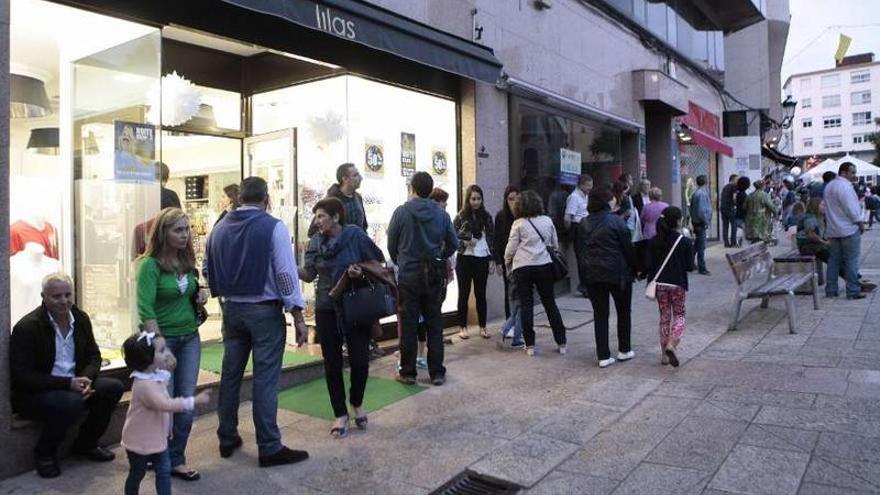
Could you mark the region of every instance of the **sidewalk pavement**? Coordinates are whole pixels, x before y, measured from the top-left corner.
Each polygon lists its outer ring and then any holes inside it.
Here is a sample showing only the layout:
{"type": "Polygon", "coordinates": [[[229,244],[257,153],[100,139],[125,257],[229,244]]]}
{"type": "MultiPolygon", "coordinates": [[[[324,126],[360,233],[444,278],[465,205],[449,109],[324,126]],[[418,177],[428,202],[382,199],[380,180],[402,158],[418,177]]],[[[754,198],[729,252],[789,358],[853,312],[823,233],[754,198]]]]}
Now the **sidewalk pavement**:
{"type": "MultiPolygon", "coordinates": [[[[496,331],[490,341],[474,338],[447,347],[448,382],[371,413],[369,430],[335,441],[328,434],[331,422],[285,411],[278,412],[286,445],[310,451],[311,459],[296,466],[258,469],[249,402],[242,406],[240,423],[246,446],[228,460],[218,458],[214,413],[197,419],[187,453],[190,464],[202,472],[201,482],[173,482],[176,493],[428,494],[465,469],[524,485],[530,494],[822,494],[880,494],[880,307],[876,294],[859,301],[821,299],[822,310],[812,311],[810,296],[798,296],[798,335],[789,335],[782,300],[775,298],[767,310],[758,309],[759,300],[745,303],[740,331],[726,332],[735,283],[718,244],[708,251],[710,276],[691,275],[687,328],[680,350],[682,368],[660,366],[656,305],[642,297],[643,283],[636,286],[633,297],[634,360],[598,370],[588,301],[571,297],[559,298],[565,322],[571,328],[567,356],[557,354],[548,328],[539,329],[536,357],[498,349],[496,331]]],[[[127,470],[124,452],[117,446],[117,460],[107,466],[66,460],[62,477],[43,481],[31,473],[0,482],[0,494],[120,493],[127,470]]],[[[880,237],[875,230],[863,238],[863,275],[880,280],[880,237]]],[[[393,373],[396,358],[390,356],[372,362],[372,375],[386,377],[393,373]]],[[[151,475],[142,484],[143,493],[153,493],[151,475]]]]}

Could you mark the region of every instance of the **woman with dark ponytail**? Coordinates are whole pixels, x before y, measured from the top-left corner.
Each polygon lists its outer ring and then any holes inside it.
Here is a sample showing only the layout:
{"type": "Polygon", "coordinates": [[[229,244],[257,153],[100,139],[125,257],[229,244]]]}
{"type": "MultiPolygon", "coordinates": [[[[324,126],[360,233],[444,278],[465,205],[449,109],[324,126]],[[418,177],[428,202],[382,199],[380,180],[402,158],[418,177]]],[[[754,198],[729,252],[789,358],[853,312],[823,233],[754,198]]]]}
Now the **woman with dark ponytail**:
{"type": "Polygon", "coordinates": [[[660,314],[659,330],[662,365],[671,364],[674,368],[679,365],[676,350],[686,326],[685,309],[688,286],[687,272],[694,270],[694,249],[692,240],[679,232],[682,213],[678,207],[670,206],[663,210],[657,222],[657,235],[649,241],[647,253],[648,281],[656,281],[656,297],[660,314]]]}

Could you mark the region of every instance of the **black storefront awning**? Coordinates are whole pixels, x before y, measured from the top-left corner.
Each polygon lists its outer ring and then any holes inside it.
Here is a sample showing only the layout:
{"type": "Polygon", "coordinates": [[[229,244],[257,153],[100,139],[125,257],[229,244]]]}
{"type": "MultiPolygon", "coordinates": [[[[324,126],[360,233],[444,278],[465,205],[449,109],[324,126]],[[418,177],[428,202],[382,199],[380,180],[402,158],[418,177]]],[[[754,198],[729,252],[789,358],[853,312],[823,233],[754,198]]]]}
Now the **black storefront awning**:
{"type": "Polygon", "coordinates": [[[226,3],[266,15],[280,18],[299,25],[402,57],[435,68],[472,79],[494,84],[499,77],[502,64],[495,57],[491,49],[417,22],[388,10],[357,0],[221,0],[226,3]]]}
{"type": "Polygon", "coordinates": [[[790,156],[780,152],[774,148],[764,145],[762,148],[762,156],[770,159],[779,164],[790,168],[796,165],[798,161],[798,158],[790,156]]]}

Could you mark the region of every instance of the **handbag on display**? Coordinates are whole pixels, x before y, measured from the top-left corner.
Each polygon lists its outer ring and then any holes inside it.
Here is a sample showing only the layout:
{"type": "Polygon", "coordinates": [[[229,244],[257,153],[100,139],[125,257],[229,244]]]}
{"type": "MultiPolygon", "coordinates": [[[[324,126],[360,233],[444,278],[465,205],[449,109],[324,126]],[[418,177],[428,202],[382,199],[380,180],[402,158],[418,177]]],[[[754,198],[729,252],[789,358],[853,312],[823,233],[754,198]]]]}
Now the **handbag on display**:
{"type": "Polygon", "coordinates": [[[678,238],[677,238],[662,264],[653,278],[647,285],[645,293],[646,298],[650,300],[656,300],[657,280],[662,272],[665,268],[673,253],[684,235],[679,234],[678,238]]]}
{"type": "Polygon", "coordinates": [[[371,325],[379,319],[396,314],[397,308],[396,296],[392,288],[387,284],[373,281],[368,277],[364,277],[365,283],[356,285],[351,283],[348,289],[342,295],[340,302],[344,321],[349,325],[371,325]]]}
{"type": "Polygon", "coordinates": [[[562,255],[555,247],[548,246],[543,236],[529,218],[528,221],[532,227],[539,236],[547,251],[551,258],[554,281],[557,282],[567,277],[568,273],[568,266],[566,261],[562,255]]]}

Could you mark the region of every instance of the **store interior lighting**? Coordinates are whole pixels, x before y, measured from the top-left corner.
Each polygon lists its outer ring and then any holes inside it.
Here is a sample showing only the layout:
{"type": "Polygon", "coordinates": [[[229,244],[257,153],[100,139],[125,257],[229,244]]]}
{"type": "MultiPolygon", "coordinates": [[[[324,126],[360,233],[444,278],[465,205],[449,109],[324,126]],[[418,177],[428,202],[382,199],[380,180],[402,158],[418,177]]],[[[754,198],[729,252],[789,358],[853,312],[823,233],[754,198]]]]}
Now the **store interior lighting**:
{"type": "Polygon", "coordinates": [[[28,149],[35,153],[49,155],[59,155],[59,128],[55,127],[49,127],[47,128],[36,128],[31,130],[27,146],[28,149]]]}
{"type": "Polygon", "coordinates": [[[46,117],[52,113],[50,102],[49,98],[47,94],[44,82],[38,79],[31,77],[12,73],[10,79],[10,116],[13,118],[29,118],[46,117]]]}

